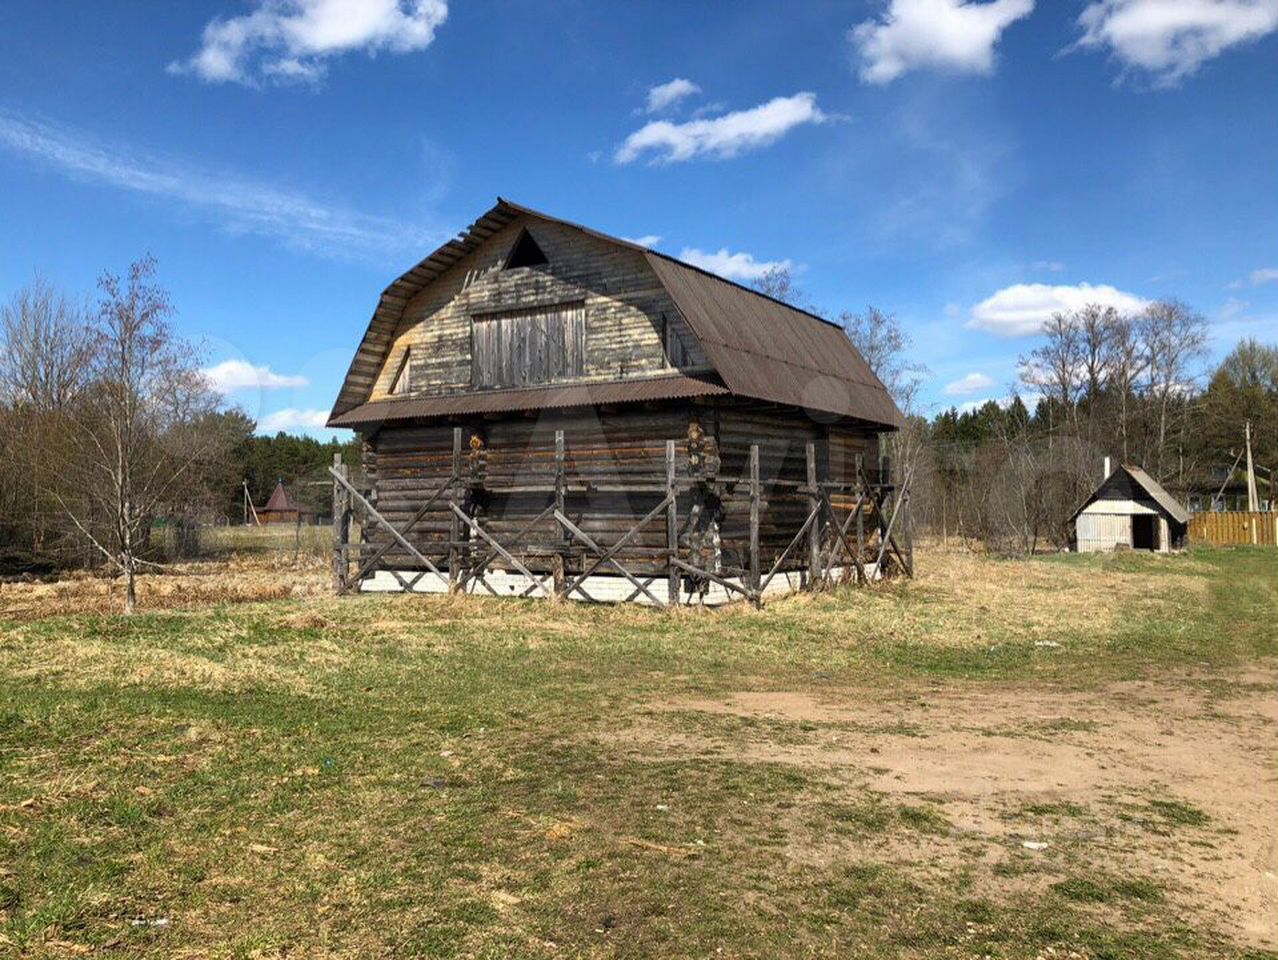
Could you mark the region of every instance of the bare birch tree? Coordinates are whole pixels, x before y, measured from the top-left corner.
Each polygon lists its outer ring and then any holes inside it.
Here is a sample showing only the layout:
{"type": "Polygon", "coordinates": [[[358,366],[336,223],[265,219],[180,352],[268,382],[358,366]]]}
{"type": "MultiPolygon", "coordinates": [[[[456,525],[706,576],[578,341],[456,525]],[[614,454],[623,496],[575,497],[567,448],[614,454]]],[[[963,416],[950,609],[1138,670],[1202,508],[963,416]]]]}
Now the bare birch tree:
{"type": "Polygon", "coordinates": [[[203,457],[203,446],[214,441],[200,430],[200,422],[216,408],[216,399],[198,368],[198,358],[188,343],[176,335],[168,322],[173,312],[167,293],[151,283],[156,264],[150,256],[133,264],[125,280],[107,273],[99,282],[102,297],[92,330],[92,355],[82,402],[74,408],[65,471],[71,493],[58,497],[76,527],[125,581],[125,613],[131,613],[136,605],[136,576],[141,567],[155,565],[145,558],[153,519],[183,502],[189,476],[203,457]]]}

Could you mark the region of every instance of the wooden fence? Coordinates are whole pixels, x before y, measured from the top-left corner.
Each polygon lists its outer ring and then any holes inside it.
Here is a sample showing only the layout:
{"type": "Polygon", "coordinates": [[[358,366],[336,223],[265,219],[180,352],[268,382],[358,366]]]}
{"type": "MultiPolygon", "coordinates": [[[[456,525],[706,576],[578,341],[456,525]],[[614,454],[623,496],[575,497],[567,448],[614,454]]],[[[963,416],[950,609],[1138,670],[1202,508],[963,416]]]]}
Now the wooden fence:
{"type": "Polygon", "coordinates": [[[1197,513],[1191,517],[1188,532],[1191,543],[1206,543],[1216,545],[1254,545],[1273,546],[1278,545],[1278,513],[1271,512],[1223,511],[1197,513]]]}

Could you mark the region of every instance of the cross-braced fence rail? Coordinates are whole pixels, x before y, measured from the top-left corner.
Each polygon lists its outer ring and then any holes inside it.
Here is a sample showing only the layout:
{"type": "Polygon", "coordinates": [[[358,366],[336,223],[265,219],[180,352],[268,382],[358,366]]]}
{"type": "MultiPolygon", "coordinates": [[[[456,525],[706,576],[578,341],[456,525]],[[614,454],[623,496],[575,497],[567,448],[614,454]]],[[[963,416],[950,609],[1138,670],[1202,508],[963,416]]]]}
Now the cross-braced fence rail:
{"type": "Polygon", "coordinates": [[[662,607],[736,597],[758,604],[768,593],[823,589],[842,580],[864,584],[897,573],[914,575],[908,516],[910,473],[899,487],[890,482],[887,469],[865,470],[858,455],[849,480],[821,479],[815,443],[805,444],[806,479],[761,478],[759,445],[751,444],[743,475],[723,476],[716,458],[689,444],[681,471],[676,440],[666,440],[664,484],[584,482],[569,470],[563,430],[555,433],[554,475],[491,484],[485,476],[483,450],[463,451],[462,428],[454,429],[451,469],[407,518],[394,522],[377,509],[374,493],[359,490],[338,458],[332,468],[334,533],[333,584],[338,595],[357,590],[464,592],[595,601],[638,601],[662,607]],[[619,533],[591,534],[591,496],[636,501],[619,533]],[[486,516],[486,504],[495,496],[534,502],[528,519],[515,528],[486,516]],[[798,523],[768,516],[772,500],[802,503],[798,523]],[[745,528],[739,544],[725,544],[722,531],[729,514],[745,528]],[[446,520],[445,534],[416,535],[428,516],[437,532],[446,520]],[[767,525],[771,549],[761,547],[761,530],[767,525]],[[362,534],[360,543],[351,539],[355,524],[362,534]]]}

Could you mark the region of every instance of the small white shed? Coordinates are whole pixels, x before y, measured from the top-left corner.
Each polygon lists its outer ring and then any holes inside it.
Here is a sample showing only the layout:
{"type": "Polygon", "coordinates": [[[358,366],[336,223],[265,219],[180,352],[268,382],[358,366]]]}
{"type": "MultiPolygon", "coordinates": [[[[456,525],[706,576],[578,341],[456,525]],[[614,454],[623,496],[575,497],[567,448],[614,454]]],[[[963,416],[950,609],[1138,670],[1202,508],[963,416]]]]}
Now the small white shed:
{"type": "Polygon", "coordinates": [[[1182,547],[1185,541],[1190,514],[1162,486],[1138,466],[1122,465],[1110,473],[1106,461],[1107,477],[1070,519],[1075,547],[1078,552],[1110,551],[1120,548],[1165,552],[1182,547]]]}

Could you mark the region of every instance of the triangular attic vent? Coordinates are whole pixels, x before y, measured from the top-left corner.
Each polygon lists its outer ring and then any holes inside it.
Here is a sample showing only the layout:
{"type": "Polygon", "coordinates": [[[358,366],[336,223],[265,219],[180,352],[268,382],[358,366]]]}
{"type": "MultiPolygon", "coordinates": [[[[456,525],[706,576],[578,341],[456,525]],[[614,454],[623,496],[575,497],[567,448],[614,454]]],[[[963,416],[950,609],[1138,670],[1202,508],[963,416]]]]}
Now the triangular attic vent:
{"type": "Polygon", "coordinates": [[[526,267],[548,264],[548,260],[544,253],[526,229],[523,229],[520,234],[506,260],[505,268],[526,267]]]}

